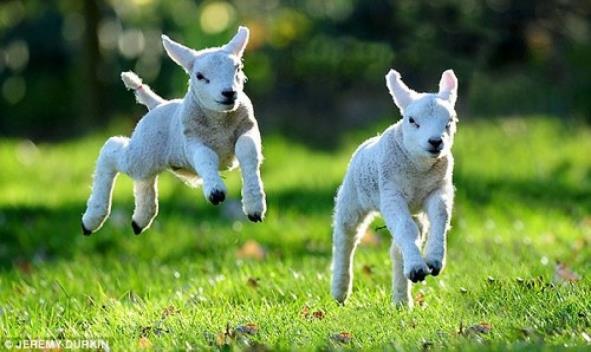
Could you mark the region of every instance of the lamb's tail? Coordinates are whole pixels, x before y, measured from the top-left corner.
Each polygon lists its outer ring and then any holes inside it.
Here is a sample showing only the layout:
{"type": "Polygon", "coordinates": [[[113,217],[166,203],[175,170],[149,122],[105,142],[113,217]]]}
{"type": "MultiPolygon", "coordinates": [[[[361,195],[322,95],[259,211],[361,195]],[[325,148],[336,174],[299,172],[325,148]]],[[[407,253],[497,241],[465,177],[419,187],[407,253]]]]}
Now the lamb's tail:
{"type": "Polygon", "coordinates": [[[121,73],[121,78],[125,85],[128,90],[133,90],[135,96],[138,103],[140,103],[144,105],[150,110],[161,104],[167,101],[164,99],[154,92],[153,92],[149,86],[143,83],[141,78],[131,71],[121,73]]]}

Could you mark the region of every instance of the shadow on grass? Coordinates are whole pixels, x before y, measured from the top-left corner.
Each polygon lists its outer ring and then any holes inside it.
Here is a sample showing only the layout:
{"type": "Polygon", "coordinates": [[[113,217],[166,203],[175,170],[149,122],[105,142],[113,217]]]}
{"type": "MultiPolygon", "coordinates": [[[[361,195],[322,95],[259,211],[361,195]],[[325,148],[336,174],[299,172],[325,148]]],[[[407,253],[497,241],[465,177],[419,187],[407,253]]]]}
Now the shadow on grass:
{"type": "MultiPolygon", "coordinates": [[[[132,211],[132,203],[117,204],[106,228],[90,238],[83,237],[80,230],[80,218],[84,203],[70,204],[54,208],[27,206],[13,206],[0,208],[0,270],[13,270],[22,263],[43,262],[58,259],[69,259],[77,255],[89,254],[103,256],[125,257],[129,250],[126,241],[133,237],[129,224],[132,211]]],[[[533,210],[543,212],[550,210],[574,217],[591,213],[591,190],[588,186],[577,188],[553,178],[529,181],[476,179],[459,173],[455,176],[458,192],[458,205],[465,209],[480,206],[495,205],[503,212],[512,213],[512,204],[519,204],[533,210]]],[[[286,215],[298,214],[296,221],[304,221],[310,215],[326,217],[326,236],[322,235],[322,242],[317,254],[328,257],[330,253],[330,220],[336,187],[317,189],[289,189],[267,196],[271,215],[279,213],[286,215]]],[[[182,227],[198,228],[205,222],[213,228],[228,229],[234,220],[230,220],[223,210],[203,203],[195,204],[194,199],[174,195],[160,200],[159,221],[174,229],[173,221],[181,222],[182,227]]],[[[303,236],[301,240],[293,238],[284,244],[281,239],[268,237],[270,243],[262,243],[272,252],[283,253],[293,257],[311,255],[309,238],[303,236]]],[[[178,257],[206,257],[229,250],[229,243],[201,237],[195,246],[173,252],[178,257]]],[[[180,237],[166,236],[166,241],[180,241],[180,237]]],[[[178,244],[194,241],[193,237],[186,238],[178,244]]],[[[258,240],[265,241],[265,237],[258,240]]]]}

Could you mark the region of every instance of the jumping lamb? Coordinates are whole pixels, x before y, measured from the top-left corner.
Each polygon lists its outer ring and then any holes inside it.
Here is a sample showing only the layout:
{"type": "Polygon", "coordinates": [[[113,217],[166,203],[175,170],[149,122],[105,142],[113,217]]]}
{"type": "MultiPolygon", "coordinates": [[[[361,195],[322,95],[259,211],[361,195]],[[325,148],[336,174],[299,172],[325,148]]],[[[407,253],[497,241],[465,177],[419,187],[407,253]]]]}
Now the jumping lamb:
{"type": "Polygon", "coordinates": [[[452,69],[445,71],[440,80],[438,93],[418,93],[408,88],[397,71],[391,70],[386,76],[387,87],[403,118],[390,127],[381,135],[367,140],[355,151],[336,198],[333,228],[332,296],[339,302],[343,304],[351,293],[353,276],[353,258],[356,247],[375,215],[380,212],[393,238],[391,249],[393,302],[399,305],[412,307],[409,281],[416,282],[423,281],[428,274],[437,276],[444,266],[446,247],[446,234],[449,228],[454,192],[452,183],[453,157],[451,152],[457,119],[454,108],[457,96],[458,81],[452,69]],[[419,247],[426,238],[423,256],[419,247]]]}
{"type": "Polygon", "coordinates": [[[150,226],[158,211],[157,190],[157,178],[162,171],[169,170],[191,186],[203,185],[204,196],[214,205],[220,204],[226,198],[226,188],[218,171],[240,166],[243,181],[242,198],[243,211],[252,222],[263,221],[266,210],[266,199],[260,174],[262,158],[260,133],[254,116],[252,104],[243,90],[246,77],[243,73],[242,57],[249,38],[249,30],[245,27],[240,27],[236,35],[224,46],[196,51],[184,46],[163,35],[162,40],[167,54],[189,74],[189,87],[184,99],[166,100],[157,95],[132,72],[123,73],[122,78],[126,86],[134,91],[137,100],[148,107],[149,111],[138,123],[131,137],[110,137],[104,145],[97,160],[92,189],[82,221],[82,232],[88,235],[100,229],[110,212],[114,181],[119,172],[129,175],[134,181],[135,208],[131,224],[135,234],[139,234],[150,226]]]}

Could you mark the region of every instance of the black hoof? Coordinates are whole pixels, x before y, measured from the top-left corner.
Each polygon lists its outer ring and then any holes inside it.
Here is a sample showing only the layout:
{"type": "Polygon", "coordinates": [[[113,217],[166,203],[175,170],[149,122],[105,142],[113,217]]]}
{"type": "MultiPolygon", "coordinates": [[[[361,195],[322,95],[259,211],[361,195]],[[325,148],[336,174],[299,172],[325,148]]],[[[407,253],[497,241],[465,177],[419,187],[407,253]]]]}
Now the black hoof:
{"type": "Polygon", "coordinates": [[[86,228],[83,222],[81,222],[81,227],[83,235],[88,236],[92,234],[92,231],[91,231],[87,229],[86,228]]]}
{"type": "Polygon", "coordinates": [[[416,283],[424,280],[428,273],[425,269],[421,268],[417,268],[419,269],[414,269],[410,272],[409,277],[410,280],[414,283],[416,283]]]}
{"type": "Polygon", "coordinates": [[[218,205],[224,201],[225,199],[225,194],[223,191],[219,190],[215,190],[211,192],[208,198],[210,202],[214,205],[218,205]]]}
{"type": "Polygon", "coordinates": [[[137,235],[141,234],[141,233],[143,230],[133,219],[131,223],[131,224],[134,234],[137,235]]]}
{"type": "Polygon", "coordinates": [[[430,274],[433,276],[438,276],[441,271],[442,267],[442,263],[438,261],[432,261],[434,262],[427,263],[427,265],[431,271],[430,274]]]}
{"type": "Polygon", "coordinates": [[[256,213],[255,214],[251,214],[247,215],[249,220],[253,222],[262,222],[262,219],[260,214],[256,213]]]}

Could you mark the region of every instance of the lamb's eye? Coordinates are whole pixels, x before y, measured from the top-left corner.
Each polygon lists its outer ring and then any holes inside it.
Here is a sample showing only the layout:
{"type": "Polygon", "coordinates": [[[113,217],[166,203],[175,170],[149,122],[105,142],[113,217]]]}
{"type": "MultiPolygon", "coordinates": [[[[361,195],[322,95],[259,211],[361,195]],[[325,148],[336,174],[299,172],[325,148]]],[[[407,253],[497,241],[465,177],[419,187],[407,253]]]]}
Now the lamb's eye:
{"type": "Polygon", "coordinates": [[[199,71],[196,75],[196,78],[199,80],[205,80],[205,78],[199,71]]]}
{"type": "Polygon", "coordinates": [[[451,127],[451,121],[449,121],[446,126],[447,127],[445,127],[447,131],[449,131],[451,127]]]}
{"type": "Polygon", "coordinates": [[[409,117],[409,123],[413,125],[417,128],[419,128],[420,127],[418,123],[416,123],[415,119],[413,117],[409,117]]]}

